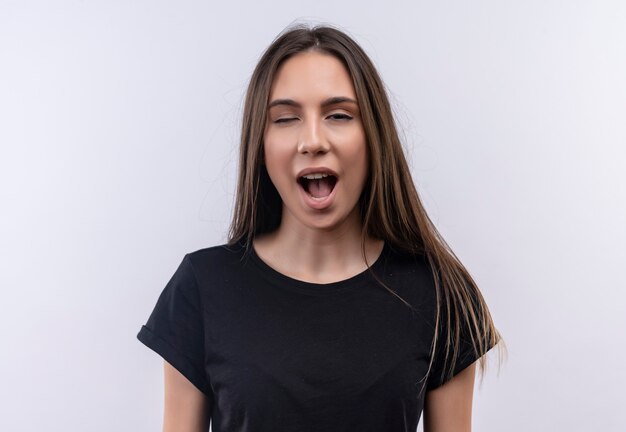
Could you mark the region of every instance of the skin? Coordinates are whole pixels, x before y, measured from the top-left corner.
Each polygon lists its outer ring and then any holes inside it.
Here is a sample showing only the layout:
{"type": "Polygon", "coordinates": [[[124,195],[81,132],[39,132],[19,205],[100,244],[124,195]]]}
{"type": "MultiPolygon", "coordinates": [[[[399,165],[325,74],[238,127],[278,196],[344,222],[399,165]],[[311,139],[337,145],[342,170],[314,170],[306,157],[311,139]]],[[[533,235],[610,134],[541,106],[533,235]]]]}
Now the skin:
{"type": "MultiPolygon", "coordinates": [[[[349,74],[339,60],[329,55],[312,51],[298,54],[285,61],[278,70],[271,89],[268,115],[264,137],[264,158],[268,173],[283,202],[281,226],[272,233],[257,237],[253,243],[257,254],[269,265],[287,276],[308,282],[325,283],[346,279],[367,269],[360,247],[361,225],[357,204],[368,174],[368,151],[356,96],[349,74]],[[311,167],[328,167],[338,174],[334,201],[330,207],[320,210],[309,207],[302,198],[297,174],[303,169],[311,167]],[[343,98],[351,100],[327,105],[323,103],[332,98],[343,98]],[[297,106],[285,103],[273,105],[282,100],[294,101],[297,106]]],[[[366,238],[366,257],[371,264],[379,255],[384,245],[382,240],[366,238]]]]}
{"type": "Polygon", "coordinates": [[[476,363],[473,363],[455,376],[443,385],[426,393],[423,417],[423,426],[424,432],[471,432],[471,424],[473,393],[475,378],[476,363]]]}
{"type": "Polygon", "coordinates": [[[164,403],[163,432],[208,432],[209,418],[211,410],[209,399],[176,369],[164,360],[164,403]]]}
{"type": "MultiPolygon", "coordinates": [[[[475,375],[475,363],[462,371],[441,387],[427,392],[425,402],[423,417],[423,432],[471,432],[471,419],[473,390],[475,375]]],[[[207,397],[179,372],[168,363],[164,361],[165,402],[163,432],[204,432],[208,430],[211,407],[207,397]]]]}
{"type": "MultiPolygon", "coordinates": [[[[323,104],[330,98],[341,97],[356,101],[356,95],[348,72],[337,59],[329,55],[312,51],[295,55],[283,63],[277,72],[270,94],[270,102],[289,100],[296,104],[277,103],[269,109],[264,136],[264,158],[268,173],[283,202],[281,225],[276,231],[254,238],[253,246],[259,257],[276,270],[295,279],[316,283],[328,283],[346,279],[366,270],[367,266],[361,253],[361,226],[357,203],[368,174],[368,153],[365,135],[359,114],[358,104],[345,101],[328,105],[323,104]],[[331,206],[323,210],[312,209],[303,201],[296,176],[302,169],[321,166],[330,168],[338,174],[335,198],[331,206]]],[[[444,385],[426,393],[424,412],[424,432],[471,432],[471,415],[475,368],[474,363],[458,374],[444,385]]],[[[164,366],[165,388],[164,432],[206,432],[211,407],[206,396],[166,361],[164,366]]],[[[366,257],[370,265],[380,254],[384,244],[382,240],[369,238],[365,241],[366,257]]]]}

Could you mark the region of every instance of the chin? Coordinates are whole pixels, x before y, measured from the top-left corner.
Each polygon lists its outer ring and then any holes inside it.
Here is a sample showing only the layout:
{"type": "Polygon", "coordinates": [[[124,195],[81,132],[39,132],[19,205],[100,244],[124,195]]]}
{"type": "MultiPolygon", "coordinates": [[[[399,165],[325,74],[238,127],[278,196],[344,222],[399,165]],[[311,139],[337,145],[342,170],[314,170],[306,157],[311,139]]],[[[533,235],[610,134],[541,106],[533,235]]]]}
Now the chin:
{"type": "Polygon", "coordinates": [[[338,228],[345,222],[349,215],[326,214],[328,215],[320,215],[314,216],[310,215],[306,215],[302,221],[301,219],[301,223],[312,229],[327,231],[331,231],[338,228]]]}

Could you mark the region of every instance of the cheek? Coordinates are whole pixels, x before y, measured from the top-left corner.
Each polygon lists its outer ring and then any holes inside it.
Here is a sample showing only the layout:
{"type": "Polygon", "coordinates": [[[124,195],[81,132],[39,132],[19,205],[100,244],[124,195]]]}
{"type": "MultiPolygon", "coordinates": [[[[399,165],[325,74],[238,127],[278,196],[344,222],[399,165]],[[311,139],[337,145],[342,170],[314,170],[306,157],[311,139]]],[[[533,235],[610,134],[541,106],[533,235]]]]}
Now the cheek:
{"type": "Polygon", "coordinates": [[[350,179],[346,184],[352,194],[359,195],[361,193],[369,173],[368,160],[368,152],[365,144],[360,143],[352,147],[345,154],[344,163],[347,168],[346,173],[346,177],[350,179]]]}
{"type": "Polygon", "coordinates": [[[265,165],[269,176],[272,182],[277,189],[279,189],[288,181],[289,171],[288,167],[289,161],[289,156],[286,152],[281,150],[280,146],[276,143],[270,140],[265,140],[263,149],[265,165]]]}
{"type": "Polygon", "coordinates": [[[364,136],[360,135],[354,140],[353,145],[350,146],[348,155],[349,165],[356,175],[364,177],[368,174],[369,154],[368,148],[364,136]]]}

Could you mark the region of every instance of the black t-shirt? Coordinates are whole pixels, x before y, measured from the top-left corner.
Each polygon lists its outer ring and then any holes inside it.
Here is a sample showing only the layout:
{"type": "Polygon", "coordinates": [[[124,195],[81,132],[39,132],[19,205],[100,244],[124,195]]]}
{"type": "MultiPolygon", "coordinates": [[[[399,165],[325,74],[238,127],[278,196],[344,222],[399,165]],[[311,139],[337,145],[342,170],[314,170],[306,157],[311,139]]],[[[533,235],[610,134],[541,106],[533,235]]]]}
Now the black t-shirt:
{"type": "MultiPolygon", "coordinates": [[[[382,281],[413,306],[413,311],[378,283],[368,270],[342,281],[322,285],[296,280],[278,272],[261,260],[254,250],[223,245],[206,248],[187,254],[162,292],[147,322],[138,333],[137,338],[177,369],[211,400],[211,425],[213,432],[254,431],[360,431],[416,431],[424,404],[423,379],[428,390],[442,385],[443,356],[438,354],[427,377],[435,314],[435,291],[432,274],[424,258],[400,254],[385,243],[382,253],[371,268],[382,281]]],[[[454,375],[478,359],[468,342],[462,344],[454,375]]]]}

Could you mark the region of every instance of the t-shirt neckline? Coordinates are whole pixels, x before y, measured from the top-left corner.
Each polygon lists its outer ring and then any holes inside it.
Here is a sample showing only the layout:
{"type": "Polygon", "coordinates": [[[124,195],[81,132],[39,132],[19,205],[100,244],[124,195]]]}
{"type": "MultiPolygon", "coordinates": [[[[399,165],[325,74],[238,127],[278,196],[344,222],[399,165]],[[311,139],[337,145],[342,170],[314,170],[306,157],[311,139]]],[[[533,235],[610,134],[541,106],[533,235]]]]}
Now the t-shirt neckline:
{"type": "Polygon", "coordinates": [[[284,288],[301,292],[322,295],[331,294],[345,291],[347,289],[361,285],[365,282],[371,282],[371,278],[370,269],[378,274],[379,268],[383,266],[386,257],[389,249],[388,242],[385,241],[381,252],[374,262],[369,266],[371,267],[355,275],[345,279],[328,283],[317,283],[300,280],[286,275],[273,268],[259,257],[253,245],[250,248],[250,259],[254,266],[262,276],[274,283],[284,288]]]}

